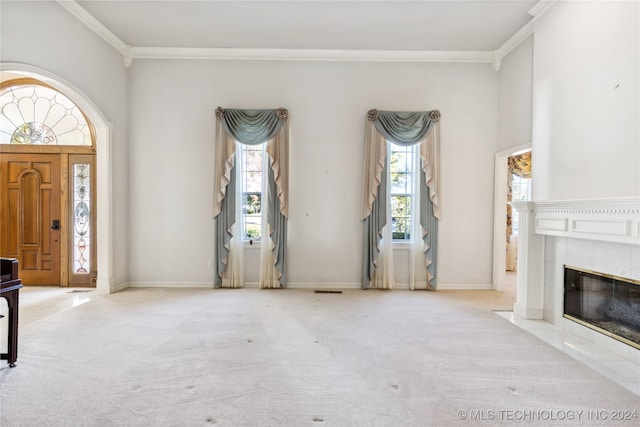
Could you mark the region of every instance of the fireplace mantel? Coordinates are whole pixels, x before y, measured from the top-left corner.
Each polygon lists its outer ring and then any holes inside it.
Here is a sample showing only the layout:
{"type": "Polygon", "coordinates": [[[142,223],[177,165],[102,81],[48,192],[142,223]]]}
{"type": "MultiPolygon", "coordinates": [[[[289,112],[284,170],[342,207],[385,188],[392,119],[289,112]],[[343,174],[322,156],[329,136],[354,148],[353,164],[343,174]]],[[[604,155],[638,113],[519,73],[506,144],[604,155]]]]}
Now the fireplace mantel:
{"type": "Polygon", "coordinates": [[[535,216],[535,233],[543,235],[584,239],[640,245],[640,198],[627,198],[623,199],[606,199],[533,202],[533,212],[535,216]]]}
{"type": "Polygon", "coordinates": [[[622,356],[636,360],[638,350],[584,326],[563,317],[564,269],[566,265],[632,279],[640,281],[640,197],[632,198],[556,201],[513,201],[512,206],[517,210],[519,217],[517,289],[514,313],[523,318],[544,320],[598,344],[622,356]]]}
{"type": "Polygon", "coordinates": [[[550,236],[633,245],[640,245],[640,198],[623,198],[618,199],[605,199],[558,201],[515,201],[510,204],[518,211],[520,232],[518,242],[517,287],[517,298],[513,311],[520,316],[529,319],[543,319],[544,308],[545,268],[545,237],[550,236]]]}

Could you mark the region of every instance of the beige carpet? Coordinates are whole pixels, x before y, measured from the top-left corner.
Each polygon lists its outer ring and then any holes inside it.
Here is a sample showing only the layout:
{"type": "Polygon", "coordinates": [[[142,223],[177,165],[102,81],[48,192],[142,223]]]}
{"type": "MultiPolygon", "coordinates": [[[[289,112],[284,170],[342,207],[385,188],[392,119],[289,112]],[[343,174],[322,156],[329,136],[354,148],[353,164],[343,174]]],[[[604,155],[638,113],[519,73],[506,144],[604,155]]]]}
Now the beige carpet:
{"type": "Polygon", "coordinates": [[[587,418],[588,411],[640,410],[639,397],[494,314],[491,309],[510,309],[512,300],[503,294],[486,291],[464,292],[346,291],[342,294],[318,294],[301,290],[272,290],[132,289],[96,299],[72,309],[22,326],[18,366],[12,369],[0,364],[0,426],[410,426],[487,425],[634,425],[587,418]]]}

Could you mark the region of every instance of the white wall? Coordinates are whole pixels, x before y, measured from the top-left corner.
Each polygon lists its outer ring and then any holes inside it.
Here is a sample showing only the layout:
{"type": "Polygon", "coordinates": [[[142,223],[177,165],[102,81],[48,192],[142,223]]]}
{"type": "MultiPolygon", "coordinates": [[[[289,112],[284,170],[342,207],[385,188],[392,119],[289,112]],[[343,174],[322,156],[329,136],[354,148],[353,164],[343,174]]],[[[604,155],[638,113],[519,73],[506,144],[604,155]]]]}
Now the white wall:
{"type": "Polygon", "coordinates": [[[534,38],[533,141],[533,200],[582,199],[633,196],[640,196],[640,181],[639,78],[640,72],[639,61],[640,43],[638,2],[559,2],[536,23],[534,38]]]}
{"type": "Polygon", "coordinates": [[[114,213],[112,230],[114,243],[113,278],[116,284],[126,283],[127,277],[127,133],[127,72],[120,54],[55,2],[10,2],[2,1],[0,5],[0,61],[23,63],[43,69],[68,81],[89,97],[113,125],[112,157],[114,172],[112,201],[114,213]]]}
{"type": "Polygon", "coordinates": [[[512,147],[531,144],[532,97],[533,47],[533,36],[530,36],[513,50],[502,60],[499,74],[498,97],[498,120],[496,153],[512,147]]]}
{"type": "MultiPolygon", "coordinates": [[[[497,75],[488,64],[407,64],[377,63],[135,60],[130,69],[130,281],[136,283],[212,284],[212,271],[207,269],[207,261],[213,259],[212,178],[214,147],[214,109],[218,106],[229,108],[289,108],[291,131],[291,172],[289,236],[289,280],[290,284],[323,283],[356,284],[360,282],[362,224],[360,214],[364,128],[366,113],[370,108],[389,110],[440,110],[442,151],[442,220],[440,226],[439,284],[491,284],[493,157],[496,141],[497,101],[497,75]]],[[[249,265],[248,278],[257,278],[257,264],[249,265]]]]}

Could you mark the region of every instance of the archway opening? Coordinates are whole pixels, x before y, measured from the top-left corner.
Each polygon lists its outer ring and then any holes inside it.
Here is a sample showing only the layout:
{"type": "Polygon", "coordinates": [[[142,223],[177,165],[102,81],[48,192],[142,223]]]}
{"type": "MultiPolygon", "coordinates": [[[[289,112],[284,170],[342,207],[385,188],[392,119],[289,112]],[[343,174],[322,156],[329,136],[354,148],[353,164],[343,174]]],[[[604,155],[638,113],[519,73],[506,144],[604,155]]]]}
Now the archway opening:
{"type": "Polygon", "coordinates": [[[84,113],[95,129],[96,173],[96,229],[97,239],[95,260],[97,269],[96,288],[98,294],[103,295],[111,293],[114,288],[113,275],[112,212],[111,194],[112,182],[111,153],[112,149],[111,132],[112,125],[100,110],[86,94],[64,79],[48,71],[25,64],[11,63],[0,63],[0,82],[17,79],[34,79],[47,85],[64,95],[76,105],[84,113]]]}

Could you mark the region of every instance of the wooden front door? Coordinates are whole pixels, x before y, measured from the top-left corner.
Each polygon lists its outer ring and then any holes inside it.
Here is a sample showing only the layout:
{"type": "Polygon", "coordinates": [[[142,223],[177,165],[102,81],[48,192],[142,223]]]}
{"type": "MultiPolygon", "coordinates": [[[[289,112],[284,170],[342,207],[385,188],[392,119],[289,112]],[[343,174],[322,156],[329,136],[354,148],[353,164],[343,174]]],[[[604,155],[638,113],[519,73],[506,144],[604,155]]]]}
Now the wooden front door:
{"type": "Polygon", "coordinates": [[[19,154],[1,153],[0,160],[0,255],[19,259],[19,276],[23,284],[32,285],[60,285],[60,249],[62,221],[60,215],[61,211],[60,158],[58,154],[19,154]]]}

